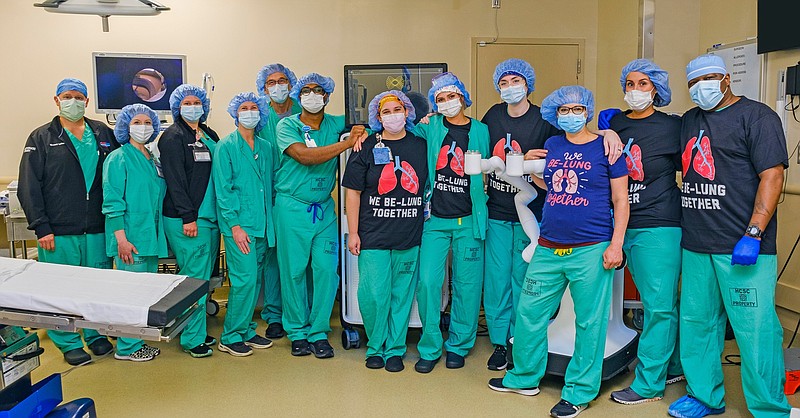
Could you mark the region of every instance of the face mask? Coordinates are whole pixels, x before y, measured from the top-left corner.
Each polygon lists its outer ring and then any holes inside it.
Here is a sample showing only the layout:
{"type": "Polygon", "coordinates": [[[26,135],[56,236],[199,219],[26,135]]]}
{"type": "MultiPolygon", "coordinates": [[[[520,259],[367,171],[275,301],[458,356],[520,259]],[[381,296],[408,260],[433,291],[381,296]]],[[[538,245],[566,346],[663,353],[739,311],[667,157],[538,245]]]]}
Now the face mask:
{"type": "Polygon", "coordinates": [[[202,105],[182,105],[180,109],[180,113],[183,118],[188,122],[195,122],[199,121],[203,114],[204,114],[202,105]]]}
{"type": "Polygon", "coordinates": [[[521,102],[527,95],[527,86],[519,84],[521,85],[513,85],[509,87],[500,90],[500,96],[503,101],[509,104],[515,104],[521,102]]]}
{"type": "Polygon", "coordinates": [[[693,86],[689,90],[692,101],[704,110],[710,110],[717,106],[721,102],[724,97],[724,92],[720,92],[721,80],[703,80],[698,82],[693,86]]]}
{"type": "Polygon", "coordinates": [[[557,121],[560,128],[566,132],[571,133],[576,133],[580,131],[585,126],[586,122],[586,118],[585,114],[577,115],[571,113],[567,115],[559,115],[557,121]]]}
{"type": "Polygon", "coordinates": [[[632,110],[636,111],[640,111],[644,110],[649,107],[652,102],[653,104],[653,98],[651,95],[652,91],[648,91],[646,92],[638,90],[632,90],[626,92],[624,98],[625,102],[629,105],[632,110]]]}
{"type": "Polygon", "coordinates": [[[392,134],[396,134],[400,132],[405,126],[406,122],[406,116],[402,113],[395,113],[381,116],[381,122],[385,130],[392,134]]]}
{"type": "Polygon", "coordinates": [[[85,111],[85,101],[78,100],[73,98],[64,100],[59,99],[60,107],[60,115],[71,122],[75,122],[79,120],[84,117],[85,111]]]}
{"type": "Polygon", "coordinates": [[[289,94],[288,84],[277,84],[273,86],[268,88],[269,95],[271,100],[275,102],[280,104],[285,102],[289,94]]]}
{"type": "Polygon", "coordinates": [[[247,129],[254,129],[258,124],[260,120],[260,112],[256,110],[249,110],[247,111],[240,111],[238,114],[238,120],[240,125],[247,129]]]}
{"type": "Polygon", "coordinates": [[[141,124],[139,125],[130,125],[129,130],[131,139],[140,144],[144,144],[148,142],[154,132],[154,129],[152,125],[141,124]]]}
{"type": "Polygon", "coordinates": [[[456,98],[442,103],[437,104],[438,109],[439,113],[440,113],[446,117],[454,117],[459,114],[461,108],[461,104],[460,99],[456,98]]]}
{"type": "Polygon", "coordinates": [[[312,92],[312,93],[307,94],[300,97],[301,106],[307,111],[313,114],[320,112],[325,106],[324,99],[323,95],[320,95],[312,92]]]}

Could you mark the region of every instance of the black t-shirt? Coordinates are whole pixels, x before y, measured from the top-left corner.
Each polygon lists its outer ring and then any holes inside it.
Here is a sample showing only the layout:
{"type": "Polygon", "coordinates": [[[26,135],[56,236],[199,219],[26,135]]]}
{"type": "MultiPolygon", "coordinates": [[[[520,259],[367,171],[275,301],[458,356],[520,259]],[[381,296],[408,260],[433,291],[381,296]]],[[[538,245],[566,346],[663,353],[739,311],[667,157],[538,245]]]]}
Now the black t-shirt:
{"type": "MultiPolygon", "coordinates": [[[[780,120],[776,113],[763,104],[741,97],[739,101],[718,112],[709,112],[694,108],[685,113],[682,120],[681,137],[683,184],[681,189],[682,221],[682,247],[695,252],[713,254],[731,254],[736,244],[742,237],[752,215],[756,193],[760,182],[759,173],[780,164],[788,166],[787,148],[780,120]]],[[[774,255],[776,250],[777,211],[766,227],[761,242],[760,253],[774,255]]]]}
{"type": "MultiPolygon", "coordinates": [[[[494,105],[487,111],[482,120],[488,127],[490,135],[490,148],[493,156],[498,156],[505,161],[506,153],[512,150],[524,153],[532,149],[543,149],[545,141],[550,137],[561,133],[556,127],[542,119],[540,107],[532,104],[526,113],[518,117],[512,117],[507,113],[508,103],[500,103],[494,105]],[[511,138],[510,145],[507,140],[509,133],[511,138]]],[[[519,222],[519,218],[515,207],[514,196],[519,190],[498,178],[493,171],[488,175],[487,182],[488,199],[487,204],[489,218],[497,220],[519,222]]],[[[527,173],[524,178],[537,189],[538,195],[528,206],[540,222],[542,218],[542,209],[547,191],[536,187],[527,173]]]]}
{"type": "Polygon", "coordinates": [[[680,193],[676,180],[676,172],[680,170],[680,143],[681,119],[657,111],[644,119],[630,119],[624,113],[616,115],[610,122],[610,128],[619,135],[625,147],[624,155],[629,172],[629,187],[628,198],[630,206],[630,217],[627,228],[679,227],[681,214],[680,193]]]}
{"type": "Polygon", "coordinates": [[[438,156],[435,174],[434,190],[431,199],[431,212],[434,216],[451,219],[469,216],[472,212],[472,208],[470,192],[470,177],[464,174],[465,158],[465,153],[468,149],[469,135],[471,121],[464,125],[456,125],[449,123],[445,118],[444,125],[449,130],[444,139],[438,156]]]}
{"type": "Polygon", "coordinates": [[[390,148],[393,162],[376,166],[373,154],[373,149],[377,143],[376,134],[370,135],[363,144],[361,151],[350,154],[341,185],[347,188],[361,191],[358,231],[362,249],[381,249],[404,250],[420,245],[423,225],[423,195],[428,173],[426,155],[426,142],[409,132],[402,140],[383,140],[383,144],[390,148]]]}

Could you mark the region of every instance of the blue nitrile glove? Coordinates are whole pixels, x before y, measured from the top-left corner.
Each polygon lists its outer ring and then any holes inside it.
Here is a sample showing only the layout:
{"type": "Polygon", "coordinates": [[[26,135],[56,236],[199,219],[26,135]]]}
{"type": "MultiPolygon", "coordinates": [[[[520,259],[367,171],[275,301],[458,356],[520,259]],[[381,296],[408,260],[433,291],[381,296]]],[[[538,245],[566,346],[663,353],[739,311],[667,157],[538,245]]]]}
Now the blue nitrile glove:
{"type": "Polygon", "coordinates": [[[611,108],[603,110],[599,113],[598,120],[598,129],[603,130],[609,129],[611,119],[618,114],[622,113],[621,109],[615,108],[611,108]]]}
{"type": "Polygon", "coordinates": [[[760,240],[744,235],[739,241],[734,248],[731,260],[731,265],[752,265],[756,263],[760,250],[760,240]]]}

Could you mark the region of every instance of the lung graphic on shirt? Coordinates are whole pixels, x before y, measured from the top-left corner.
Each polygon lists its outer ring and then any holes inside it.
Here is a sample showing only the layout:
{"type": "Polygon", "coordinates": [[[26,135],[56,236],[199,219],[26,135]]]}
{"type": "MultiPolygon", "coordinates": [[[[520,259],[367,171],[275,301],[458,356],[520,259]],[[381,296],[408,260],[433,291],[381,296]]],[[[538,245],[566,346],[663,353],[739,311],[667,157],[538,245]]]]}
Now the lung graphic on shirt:
{"type": "Polygon", "coordinates": [[[626,159],[626,163],[629,173],[629,177],[636,181],[644,181],[644,170],[642,160],[642,151],[638,144],[633,144],[634,138],[629,138],[628,142],[623,150],[626,159]]]}
{"type": "Polygon", "coordinates": [[[395,156],[394,163],[390,163],[385,165],[382,171],[378,186],[378,194],[383,195],[393,191],[397,187],[398,181],[396,172],[400,172],[400,184],[403,189],[414,195],[418,194],[420,186],[418,176],[412,165],[406,161],[401,161],[399,156],[395,156]]]}
{"type": "Polygon", "coordinates": [[[449,163],[452,170],[460,177],[464,177],[464,151],[453,141],[450,145],[446,145],[441,148],[437,161],[436,170],[439,170],[445,167],[449,163]]]}
{"type": "Polygon", "coordinates": [[[559,193],[563,191],[569,194],[574,194],[578,192],[579,182],[579,178],[577,173],[575,170],[562,168],[554,171],[551,180],[552,188],[554,192],[559,193]]]}
{"type": "Polygon", "coordinates": [[[700,130],[698,135],[689,140],[682,154],[682,172],[685,179],[691,167],[701,176],[712,181],[715,179],[715,167],[711,144],[708,135],[704,135],[704,130],[700,130]],[[697,149],[697,153],[693,152],[697,149]]]}
{"type": "Polygon", "coordinates": [[[500,157],[504,162],[506,159],[506,153],[513,151],[518,152],[522,152],[520,144],[516,140],[512,140],[509,138],[501,138],[496,144],[493,149],[492,155],[500,157]]]}

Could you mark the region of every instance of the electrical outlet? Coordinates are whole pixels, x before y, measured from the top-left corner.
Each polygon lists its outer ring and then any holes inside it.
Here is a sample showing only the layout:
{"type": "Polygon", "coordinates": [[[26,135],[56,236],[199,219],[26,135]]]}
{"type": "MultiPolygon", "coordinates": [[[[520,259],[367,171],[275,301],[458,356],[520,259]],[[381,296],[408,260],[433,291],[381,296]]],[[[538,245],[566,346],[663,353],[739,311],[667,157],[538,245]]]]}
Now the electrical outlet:
{"type": "Polygon", "coordinates": [[[500,1],[502,0],[491,0],[491,2],[492,8],[497,9],[498,9],[502,6],[500,6],[500,1]]]}

